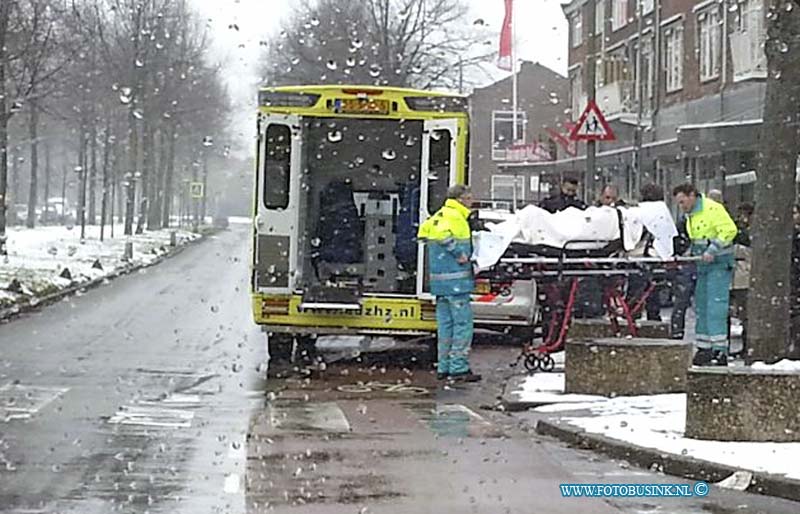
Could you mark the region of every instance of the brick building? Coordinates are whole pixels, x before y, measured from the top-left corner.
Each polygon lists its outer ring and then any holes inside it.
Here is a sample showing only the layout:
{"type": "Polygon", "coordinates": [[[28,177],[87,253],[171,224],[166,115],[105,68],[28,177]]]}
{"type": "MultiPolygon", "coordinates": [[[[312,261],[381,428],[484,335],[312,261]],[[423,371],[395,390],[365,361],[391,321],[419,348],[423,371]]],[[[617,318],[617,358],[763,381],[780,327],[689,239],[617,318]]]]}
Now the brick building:
{"type": "Polygon", "coordinates": [[[512,81],[511,76],[486,87],[475,89],[470,98],[471,120],[470,159],[470,183],[477,199],[493,201],[503,207],[513,202],[526,203],[538,199],[539,185],[519,175],[504,173],[501,167],[514,162],[553,161],[558,153],[548,131],[556,129],[566,119],[565,110],[569,96],[568,82],[565,77],[538,63],[523,62],[518,73],[518,83],[517,142],[513,140],[512,81]]]}
{"type": "MultiPolygon", "coordinates": [[[[617,141],[597,144],[597,170],[587,181],[590,197],[605,183],[615,183],[630,198],[642,183],[653,181],[663,185],[666,191],[675,183],[691,180],[702,190],[722,188],[727,200],[734,204],[751,196],[765,90],[766,59],[763,49],[765,37],[765,0],[573,0],[562,7],[569,24],[569,67],[570,97],[573,119],[580,115],[586,103],[587,82],[586,78],[589,1],[596,4],[595,68],[596,99],[616,134],[617,141]],[[640,172],[636,173],[637,133],[641,133],[640,172]]],[[[531,174],[559,175],[566,172],[585,173],[585,145],[580,144],[578,157],[532,166],[518,166],[518,170],[531,174]]]]}

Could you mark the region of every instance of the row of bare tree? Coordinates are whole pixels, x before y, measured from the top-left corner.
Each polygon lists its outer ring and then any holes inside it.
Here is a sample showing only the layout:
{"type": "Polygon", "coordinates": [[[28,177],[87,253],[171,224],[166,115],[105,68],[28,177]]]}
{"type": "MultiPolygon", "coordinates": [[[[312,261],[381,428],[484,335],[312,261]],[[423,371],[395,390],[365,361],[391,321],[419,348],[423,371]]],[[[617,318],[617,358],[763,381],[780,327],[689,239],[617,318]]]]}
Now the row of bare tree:
{"type": "Polygon", "coordinates": [[[115,194],[124,212],[125,234],[166,227],[175,211],[175,200],[187,179],[206,182],[208,155],[223,150],[212,142],[225,140],[229,103],[219,67],[211,63],[206,25],[184,0],[1,0],[0,5],[0,253],[4,253],[8,206],[27,204],[26,224],[32,228],[37,221],[37,206],[51,195],[54,167],[62,171],[61,191],[71,182],[77,206],[77,221],[83,225],[109,222],[115,194]],[[40,151],[44,153],[44,171],[40,165],[40,151]]]}

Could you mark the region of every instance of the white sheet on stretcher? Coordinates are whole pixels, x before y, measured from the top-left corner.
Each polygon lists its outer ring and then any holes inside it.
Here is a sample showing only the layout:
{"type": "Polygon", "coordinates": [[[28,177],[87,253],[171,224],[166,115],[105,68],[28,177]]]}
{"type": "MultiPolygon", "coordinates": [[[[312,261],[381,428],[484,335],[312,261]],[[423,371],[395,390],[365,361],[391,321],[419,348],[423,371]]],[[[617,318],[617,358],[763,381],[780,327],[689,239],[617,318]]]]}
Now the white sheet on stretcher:
{"type": "MultiPolygon", "coordinates": [[[[527,206],[501,223],[486,225],[490,232],[477,232],[474,236],[474,249],[473,258],[479,269],[487,269],[497,263],[512,242],[561,248],[569,241],[582,240],[597,240],[605,242],[597,243],[569,244],[568,249],[596,249],[604,247],[608,241],[620,240],[619,219],[617,209],[609,207],[590,207],[585,210],[570,208],[553,214],[535,206],[527,206]]],[[[659,257],[666,259],[673,255],[673,238],[678,234],[670,212],[665,202],[643,202],[637,206],[620,208],[623,226],[622,243],[626,251],[633,251],[642,238],[644,227],[654,236],[654,249],[659,257]]]]}

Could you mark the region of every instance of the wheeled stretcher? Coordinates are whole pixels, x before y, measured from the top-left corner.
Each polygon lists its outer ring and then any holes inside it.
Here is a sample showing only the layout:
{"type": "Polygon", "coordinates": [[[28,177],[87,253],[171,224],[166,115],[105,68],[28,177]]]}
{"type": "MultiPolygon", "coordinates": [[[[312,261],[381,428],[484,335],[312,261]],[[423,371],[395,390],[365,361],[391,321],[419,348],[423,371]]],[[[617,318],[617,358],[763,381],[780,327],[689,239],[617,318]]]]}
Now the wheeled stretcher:
{"type": "Polygon", "coordinates": [[[556,365],[551,354],[562,349],[567,337],[581,286],[590,278],[592,287],[600,286],[602,291],[602,305],[615,333],[638,337],[637,318],[660,283],[666,283],[669,272],[698,260],[693,257],[668,258],[627,256],[618,249],[608,256],[603,255],[602,251],[569,250],[570,245],[613,249],[613,242],[584,241],[571,241],[562,248],[558,257],[536,255],[535,251],[528,255],[520,255],[519,251],[507,253],[494,267],[479,274],[479,278],[502,282],[517,280],[535,280],[538,285],[540,305],[538,320],[541,331],[541,341],[525,341],[522,351],[515,364],[521,360],[529,371],[540,370],[551,371],[556,365]],[[630,287],[631,277],[640,277],[642,286],[637,288],[630,287]]]}

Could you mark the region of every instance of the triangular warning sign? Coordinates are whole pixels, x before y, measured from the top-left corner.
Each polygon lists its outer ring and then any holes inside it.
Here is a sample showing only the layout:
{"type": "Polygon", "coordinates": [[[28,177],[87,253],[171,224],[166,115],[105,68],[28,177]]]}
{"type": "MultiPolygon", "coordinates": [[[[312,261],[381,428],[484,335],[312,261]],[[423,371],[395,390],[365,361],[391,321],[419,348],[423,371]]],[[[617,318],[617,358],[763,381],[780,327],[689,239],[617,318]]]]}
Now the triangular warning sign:
{"type": "Polygon", "coordinates": [[[574,141],[614,141],[616,138],[611,128],[597,105],[595,101],[589,101],[577,123],[573,128],[570,134],[570,139],[574,141]]]}

